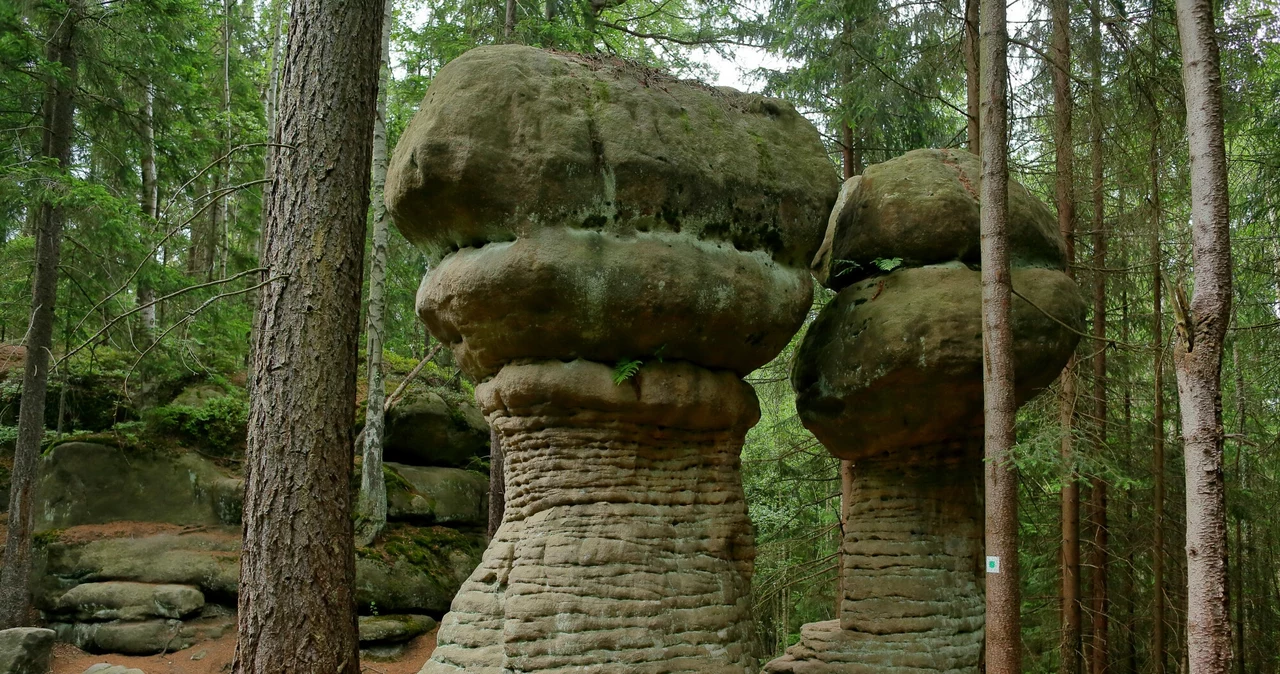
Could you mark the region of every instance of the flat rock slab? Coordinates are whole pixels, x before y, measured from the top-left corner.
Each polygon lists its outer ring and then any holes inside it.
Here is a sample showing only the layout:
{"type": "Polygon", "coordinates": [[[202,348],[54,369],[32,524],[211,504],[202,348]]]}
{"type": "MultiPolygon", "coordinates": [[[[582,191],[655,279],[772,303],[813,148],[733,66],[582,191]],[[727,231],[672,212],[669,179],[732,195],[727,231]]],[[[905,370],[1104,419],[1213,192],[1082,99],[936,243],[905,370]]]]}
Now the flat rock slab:
{"type": "Polygon", "coordinates": [[[54,630],[39,628],[22,627],[0,631],[0,674],[47,674],[50,668],[52,649],[56,636],[54,630]]]}
{"type": "Polygon", "coordinates": [[[56,611],[78,621],[142,620],[148,618],[183,618],[201,609],[205,603],[204,595],[198,588],[188,585],[154,584],[120,581],[85,583],[74,587],[61,596],[56,603],[56,611]]]}
{"type": "Polygon", "coordinates": [[[377,644],[393,644],[406,642],[435,628],[438,623],[433,617],[422,615],[388,615],[384,616],[359,616],[359,640],[362,646],[377,644]]]}

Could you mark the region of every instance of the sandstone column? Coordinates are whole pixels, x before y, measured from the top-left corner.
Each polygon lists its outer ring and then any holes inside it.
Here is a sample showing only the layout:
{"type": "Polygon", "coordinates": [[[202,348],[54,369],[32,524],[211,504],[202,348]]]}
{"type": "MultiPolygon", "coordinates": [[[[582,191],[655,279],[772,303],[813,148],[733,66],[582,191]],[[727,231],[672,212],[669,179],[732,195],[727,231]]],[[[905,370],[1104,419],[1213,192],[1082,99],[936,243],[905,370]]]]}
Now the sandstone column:
{"type": "Polygon", "coordinates": [[[451,346],[459,364],[477,382],[477,399],[504,446],[507,510],[481,564],[459,593],[439,632],[438,647],[422,672],[752,672],[750,594],[754,546],[738,469],[743,434],[759,417],[754,391],[740,378],[778,353],[804,319],[812,297],[807,265],[820,241],[822,221],[834,201],[838,182],[815,129],[785,102],[682,81],[628,62],[501,46],[474,49],[440,70],[397,149],[388,178],[388,204],[400,231],[438,260],[419,288],[418,312],[434,336],[451,346]]]}
{"type": "MultiPolygon", "coordinates": [[[[982,462],[982,353],[978,221],[979,159],[963,151],[919,150],[870,168],[844,184],[815,264],[815,277],[838,293],[817,318],[804,339],[792,375],[800,418],[834,456],[854,462],[855,487],[843,544],[843,595],[839,620],[804,625],[800,641],[765,670],[806,674],[977,672],[983,640],[982,462]]],[[[1016,298],[1013,313],[1018,400],[1024,402],[1052,382],[1076,346],[1085,306],[1073,281],[1064,274],[1064,246],[1049,210],[1016,182],[1010,188],[1010,232],[1016,298]]]]}

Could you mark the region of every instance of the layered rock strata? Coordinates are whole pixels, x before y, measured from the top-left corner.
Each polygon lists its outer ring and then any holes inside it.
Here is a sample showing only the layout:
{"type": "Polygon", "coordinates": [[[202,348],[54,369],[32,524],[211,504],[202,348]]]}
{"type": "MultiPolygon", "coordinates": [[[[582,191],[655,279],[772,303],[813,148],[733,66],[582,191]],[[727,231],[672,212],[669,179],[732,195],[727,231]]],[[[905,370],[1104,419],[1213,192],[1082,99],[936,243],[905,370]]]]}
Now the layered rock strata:
{"type": "MultiPolygon", "coordinates": [[[[766,671],[806,674],[977,672],[983,642],[982,475],[983,394],[980,272],[972,268],[978,247],[977,204],[980,171],[976,157],[965,152],[924,150],[869,168],[864,175],[846,181],[815,264],[815,276],[839,292],[809,328],[791,374],[801,420],[833,455],[853,462],[854,490],[845,518],[840,619],[803,626],[800,642],[765,667],[766,671]]],[[[1016,396],[1023,403],[1052,382],[1076,347],[1085,306],[1074,283],[1063,271],[1065,258],[1050,212],[1019,185],[1012,184],[1010,218],[1013,269],[1016,396]]]]}
{"type": "Polygon", "coordinates": [[[785,102],[682,81],[632,63],[507,46],[474,49],[440,70],[391,161],[388,206],[404,235],[440,259],[419,288],[418,312],[434,336],[450,346],[463,370],[478,381],[477,400],[504,447],[507,502],[502,524],[444,619],[428,672],[752,672],[750,594],[754,546],[739,474],[741,440],[759,415],[755,394],[740,378],[777,354],[802,322],[812,297],[806,266],[820,242],[822,221],[836,197],[837,182],[816,130],[785,102]]]}

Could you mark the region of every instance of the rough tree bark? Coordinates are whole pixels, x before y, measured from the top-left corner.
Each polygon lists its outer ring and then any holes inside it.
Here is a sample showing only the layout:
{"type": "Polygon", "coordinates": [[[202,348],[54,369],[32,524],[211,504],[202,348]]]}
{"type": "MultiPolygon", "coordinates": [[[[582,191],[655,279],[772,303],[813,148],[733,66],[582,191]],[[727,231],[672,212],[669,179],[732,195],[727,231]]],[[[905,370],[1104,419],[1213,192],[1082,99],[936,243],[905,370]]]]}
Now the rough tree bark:
{"type": "MultiPolygon", "coordinates": [[[[26,342],[27,348],[8,510],[8,527],[0,579],[0,629],[22,626],[29,623],[31,607],[30,587],[34,494],[41,443],[43,438],[46,399],[62,232],[65,215],[63,207],[51,201],[35,204],[36,267],[34,272],[31,322],[26,342]]],[[[73,0],[65,13],[57,13],[51,19],[46,55],[49,61],[60,64],[61,73],[47,84],[43,112],[42,156],[57,161],[61,173],[67,174],[70,168],[73,141],[77,64],[74,37],[81,10],[79,0],[73,0]]]]}
{"type": "Polygon", "coordinates": [[[239,638],[233,669],[238,674],[359,674],[354,596],[354,553],[350,490],[360,292],[370,176],[371,138],[375,113],[383,0],[295,0],[281,84],[279,135],[281,142],[272,171],[262,258],[266,283],[259,300],[252,355],[253,386],[245,466],[246,482],[239,602],[239,638]]]}
{"type": "MultiPolygon", "coordinates": [[[[1093,330],[1095,355],[1093,361],[1094,415],[1095,433],[1093,447],[1095,457],[1102,457],[1106,449],[1108,426],[1106,325],[1106,282],[1107,246],[1104,207],[1102,142],[1103,138],[1102,105],[1100,10],[1098,0],[1093,0],[1090,13],[1092,46],[1090,99],[1093,256],[1093,279],[1094,311],[1093,330]]],[[[1109,654],[1108,627],[1109,627],[1107,485],[1103,477],[1095,475],[1091,481],[1094,536],[1093,555],[1092,630],[1090,674],[1106,674],[1109,654]]]]}
{"type": "MultiPolygon", "coordinates": [[[[144,85],[144,100],[140,116],[142,149],[141,158],[141,168],[142,190],[140,197],[140,209],[148,226],[154,227],[158,212],[158,183],[155,156],[154,105],[155,91],[154,84],[148,80],[144,85]]],[[[139,280],[137,288],[137,302],[141,307],[142,326],[149,342],[157,326],[157,310],[153,303],[156,294],[148,281],[144,278],[139,280]]]]}
{"type": "Polygon", "coordinates": [[[980,154],[980,131],[979,127],[980,107],[980,47],[979,26],[980,0],[965,0],[963,53],[966,77],[966,105],[968,150],[975,154],[980,154]]]}
{"type": "Polygon", "coordinates": [[[1231,315],[1232,289],[1228,189],[1218,45],[1215,36],[1213,3],[1209,0],[1178,0],[1176,5],[1189,146],[1194,289],[1189,305],[1183,306],[1174,356],[1184,440],[1187,505],[1186,544],[1188,581],[1187,630],[1188,665],[1192,674],[1226,674],[1231,664],[1231,627],[1228,612],[1227,532],[1223,467],[1224,435],[1222,423],[1221,372],[1225,335],[1231,315]]]}
{"type": "Polygon", "coordinates": [[[373,226],[367,311],[367,355],[366,362],[368,385],[363,447],[357,447],[362,453],[361,484],[357,505],[356,544],[362,547],[370,545],[385,527],[387,518],[387,497],[382,458],[385,412],[385,386],[383,368],[384,313],[389,222],[384,197],[387,168],[387,141],[385,121],[389,67],[389,49],[392,20],[392,5],[388,0],[384,8],[378,98],[372,138],[371,205],[373,226]]]}
{"type": "Polygon", "coordinates": [[[985,539],[987,556],[999,558],[999,572],[987,574],[986,591],[985,663],[988,674],[1021,674],[1020,607],[1017,501],[1017,473],[1010,454],[1014,444],[1015,399],[1011,323],[1011,281],[1007,229],[1008,195],[1007,138],[1007,41],[1006,8],[1004,0],[981,0],[981,91],[980,141],[982,162],[981,219],[982,302],[984,355],[985,493],[985,539]]]}
{"type": "MultiPolygon", "coordinates": [[[[1075,359],[1074,355],[1064,369],[1061,377],[1060,422],[1062,433],[1060,452],[1068,471],[1064,478],[1061,494],[1061,611],[1060,674],[1078,674],[1081,666],[1080,650],[1081,640],[1079,505],[1079,485],[1074,463],[1074,414],[1076,402],[1075,359]]],[[[1067,274],[1074,277],[1075,249],[1074,236],[1075,214],[1073,169],[1074,149],[1072,131],[1073,102],[1071,89],[1070,0],[1053,0],[1050,7],[1052,21],[1051,56],[1054,99],[1055,191],[1059,228],[1066,244],[1067,256],[1067,274]]]]}

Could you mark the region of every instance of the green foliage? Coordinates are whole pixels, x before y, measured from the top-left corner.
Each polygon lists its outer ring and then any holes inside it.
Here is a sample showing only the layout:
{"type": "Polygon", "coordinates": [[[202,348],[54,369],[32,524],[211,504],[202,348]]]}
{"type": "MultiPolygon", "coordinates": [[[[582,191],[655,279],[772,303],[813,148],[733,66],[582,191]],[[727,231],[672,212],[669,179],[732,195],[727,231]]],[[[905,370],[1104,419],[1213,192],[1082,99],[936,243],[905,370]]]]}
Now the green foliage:
{"type": "Polygon", "coordinates": [[[611,377],[614,384],[619,385],[636,375],[643,363],[642,361],[631,359],[624,359],[617,362],[612,372],[611,377]]]}
{"type": "Polygon", "coordinates": [[[152,409],[147,416],[150,428],[155,433],[170,435],[190,444],[207,450],[220,456],[228,456],[243,448],[247,431],[248,411],[248,399],[241,393],[211,399],[199,407],[183,405],[167,405],[152,409]]]}

